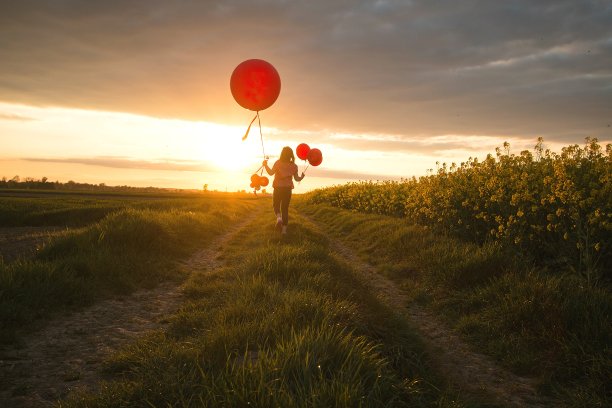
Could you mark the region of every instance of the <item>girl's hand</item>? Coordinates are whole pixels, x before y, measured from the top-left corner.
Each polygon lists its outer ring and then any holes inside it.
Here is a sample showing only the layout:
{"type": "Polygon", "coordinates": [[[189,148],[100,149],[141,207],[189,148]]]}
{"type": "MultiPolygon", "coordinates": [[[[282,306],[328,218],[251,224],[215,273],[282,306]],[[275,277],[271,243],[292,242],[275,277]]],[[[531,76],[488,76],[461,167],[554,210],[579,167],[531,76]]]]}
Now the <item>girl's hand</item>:
{"type": "Polygon", "coordinates": [[[268,164],[268,159],[264,159],[262,163],[262,166],[266,166],[268,165],[267,162],[268,164]]]}
{"type": "Polygon", "coordinates": [[[306,177],[305,176],[305,172],[302,172],[301,177],[302,178],[306,177]]]}

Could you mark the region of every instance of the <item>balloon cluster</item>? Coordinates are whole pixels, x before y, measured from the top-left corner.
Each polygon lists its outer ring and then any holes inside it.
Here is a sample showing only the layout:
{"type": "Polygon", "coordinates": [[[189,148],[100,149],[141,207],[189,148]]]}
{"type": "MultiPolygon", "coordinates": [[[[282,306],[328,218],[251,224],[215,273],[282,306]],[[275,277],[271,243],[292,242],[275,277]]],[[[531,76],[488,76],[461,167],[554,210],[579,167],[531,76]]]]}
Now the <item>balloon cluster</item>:
{"type": "Polygon", "coordinates": [[[300,143],[296,149],[296,153],[299,159],[304,160],[309,162],[309,165],[315,166],[319,166],[322,162],[323,158],[322,153],[319,149],[315,148],[310,148],[308,144],[304,143],[300,143]]]}
{"type": "Polygon", "coordinates": [[[250,187],[254,189],[254,191],[259,191],[262,187],[266,187],[269,183],[269,178],[265,176],[261,176],[256,173],[253,173],[250,179],[251,181],[250,187]]]}
{"type": "MultiPolygon", "coordinates": [[[[238,104],[246,109],[256,112],[255,116],[251,121],[242,140],[246,139],[254,122],[258,120],[262,150],[262,155],[266,157],[260,118],[260,111],[265,110],[275,103],[280,93],[281,87],[280,77],[276,69],[269,62],[259,59],[251,59],[241,62],[234,70],[230,79],[230,88],[232,95],[238,104]]],[[[322,162],[322,154],[320,150],[315,148],[311,149],[307,144],[301,143],[296,150],[297,156],[302,160],[307,160],[310,166],[319,166],[322,162]]],[[[263,175],[262,165],[252,176],[250,186],[256,192],[269,184],[269,179],[263,175]],[[261,170],[261,175],[256,174],[261,170]]]]}

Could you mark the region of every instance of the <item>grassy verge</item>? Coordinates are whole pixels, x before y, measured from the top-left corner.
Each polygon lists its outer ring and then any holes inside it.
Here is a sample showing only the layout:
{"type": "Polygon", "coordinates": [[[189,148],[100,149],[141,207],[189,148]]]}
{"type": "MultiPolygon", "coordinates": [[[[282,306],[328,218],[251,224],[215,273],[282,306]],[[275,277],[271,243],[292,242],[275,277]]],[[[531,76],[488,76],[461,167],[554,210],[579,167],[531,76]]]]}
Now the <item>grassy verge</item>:
{"type": "Polygon", "coordinates": [[[79,307],[113,294],[125,294],[142,287],[152,287],[164,280],[181,278],[182,274],[174,262],[202,246],[226,229],[228,224],[234,222],[239,215],[244,215],[254,204],[246,200],[225,199],[211,204],[199,199],[181,203],[165,203],[159,209],[144,209],[128,208],[111,213],[98,222],[77,230],[73,230],[51,240],[37,255],[35,259],[18,261],[8,264],[0,263],[0,341],[9,342],[15,340],[16,330],[31,320],[46,316],[56,309],[79,307]]]}
{"type": "Polygon", "coordinates": [[[452,395],[441,391],[444,387],[432,377],[423,361],[421,344],[403,320],[379,302],[355,276],[349,265],[343,264],[331,255],[325,238],[298,222],[292,222],[290,240],[280,244],[271,230],[270,219],[261,219],[242,232],[225,250],[226,267],[197,276],[188,282],[187,291],[189,300],[179,312],[171,317],[167,328],[141,339],[111,358],[107,365],[107,373],[117,380],[105,384],[97,394],[75,394],[61,405],[69,407],[145,406],[310,407],[414,407],[427,406],[457,407],[465,406],[452,395]]]}
{"type": "MultiPolygon", "coordinates": [[[[210,193],[205,195],[195,195],[187,197],[176,194],[159,195],[125,194],[119,196],[111,194],[97,195],[82,193],[55,192],[51,195],[39,194],[25,197],[20,194],[28,191],[20,191],[10,195],[2,196],[0,203],[0,227],[35,226],[57,226],[78,227],[87,225],[100,220],[110,213],[126,208],[161,210],[170,210],[176,208],[181,208],[194,211],[208,211],[229,199],[227,194],[210,193]]],[[[241,195],[241,199],[248,199],[247,195],[241,195]]]]}
{"type": "Polygon", "coordinates": [[[582,279],[548,270],[532,268],[527,262],[495,245],[479,246],[432,233],[430,229],[407,224],[404,220],[383,216],[362,214],[321,205],[301,204],[301,209],[323,223],[329,231],[347,241],[382,272],[395,279],[411,292],[414,300],[425,303],[439,311],[479,349],[493,356],[516,373],[539,376],[544,390],[558,395],[572,406],[608,406],[612,400],[612,391],[609,381],[612,376],[612,294],[610,288],[588,286],[582,279]]]}

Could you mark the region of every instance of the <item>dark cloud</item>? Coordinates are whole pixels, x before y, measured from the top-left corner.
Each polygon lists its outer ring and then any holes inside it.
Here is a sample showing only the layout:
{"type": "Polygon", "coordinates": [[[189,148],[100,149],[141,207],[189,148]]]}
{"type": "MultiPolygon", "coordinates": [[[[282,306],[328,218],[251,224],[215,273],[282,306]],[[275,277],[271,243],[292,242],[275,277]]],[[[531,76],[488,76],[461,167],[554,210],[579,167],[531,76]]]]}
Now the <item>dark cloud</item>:
{"type": "Polygon", "coordinates": [[[106,157],[82,158],[23,158],[20,160],[35,162],[80,164],[105,167],[114,168],[151,170],[180,171],[197,171],[201,172],[216,171],[213,167],[200,162],[181,160],[164,160],[154,161],[138,160],[122,157],[106,157]]]}
{"type": "Polygon", "coordinates": [[[87,2],[83,0],[25,1],[1,3],[0,9],[0,100],[125,111],[168,117],[244,122],[249,115],[236,106],[228,90],[229,73],[242,60],[255,57],[268,59],[279,68],[284,86],[277,104],[263,115],[268,124],[288,129],[294,128],[399,134],[406,137],[454,134],[542,136],[561,141],[573,141],[588,135],[612,140],[612,131],[607,125],[612,119],[612,2],[600,0],[517,1],[457,0],[286,1],[274,0],[251,2],[246,0],[169,2],[160,0],[87,2]]]}

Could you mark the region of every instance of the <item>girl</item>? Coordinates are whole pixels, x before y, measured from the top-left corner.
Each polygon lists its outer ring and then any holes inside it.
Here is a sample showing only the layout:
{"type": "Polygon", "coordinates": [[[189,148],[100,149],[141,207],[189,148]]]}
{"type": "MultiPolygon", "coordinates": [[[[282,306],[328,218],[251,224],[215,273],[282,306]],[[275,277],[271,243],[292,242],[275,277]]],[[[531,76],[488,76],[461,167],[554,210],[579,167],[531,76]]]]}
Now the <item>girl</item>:
{"type": "Polygon", "coordinates": [[[300,182],[305,176],[304,172],[298,177],[298,166],[294,163],[295,159],[294,154],[291,148],[287,146],[282,149],[280,157],[274,164],[272,168],[268,168],[267,159],[262,163],[269,175],[274,175],[273,188],[273,205],[274,211],[277,217],[276,229],[283,232],[281,233],[286,235],[288,220],[288,210],[293,188],[294,188],[292,178],[300,182]]]}

